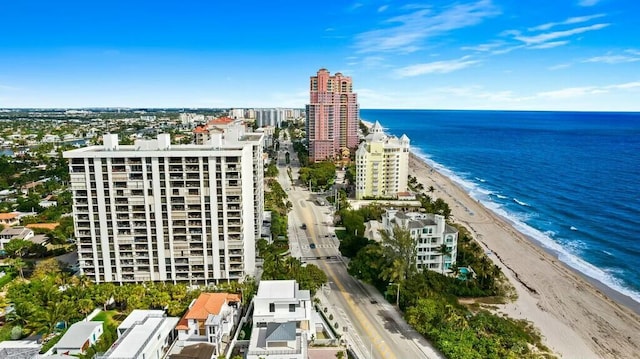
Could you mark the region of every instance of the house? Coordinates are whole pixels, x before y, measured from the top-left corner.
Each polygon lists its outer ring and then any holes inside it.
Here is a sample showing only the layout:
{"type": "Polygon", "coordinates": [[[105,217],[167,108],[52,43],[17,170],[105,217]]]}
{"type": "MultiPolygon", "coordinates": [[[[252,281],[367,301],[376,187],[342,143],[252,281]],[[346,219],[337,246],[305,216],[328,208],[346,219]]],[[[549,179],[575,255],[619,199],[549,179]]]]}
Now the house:
{"type": "Polygon", "coordinates": [[[304,359],[308,358],[307,335],[302,331],[297,331],[295,322],[287,322],[283,323],[268,323],[266,327],[253,328],[246,359],[256,359],[275,356],[282,359],[304,359]]]}
{"type": "Polygon", "coordinates": [[[42,138],[41,142],[42,141],[44,143],[51,143],[60,142],[60,136],[51,134],[45,134],[42,138]]]}
{"type": "Polygon", "coordinates": [[[13,226],[19,224],[19,218],[18,213],[12,212],[14,213],[0,213],[0,224],[6,226],[13,226]]]}
{"type": "Polygon", "coordinates": [[[447,224],[443,215],[413,212],[402,212],[395,209],[388,209],[382,216],[382,225],[388,233],[392,233],[395,226],[408,230],[411,236],[417,242],[417,255],[416,262],[418,269],[428,269],[444,274],[455,264],[457,253],[457,245],[458,233],[457,229],[447,224]]]}
{"type": "Polygon", "coordinates": [[[34,232],[30,229],[22,226],[18,226],[16,227],[12,227],[6,228],[0,232],[0,250],[4,251],[4,247],[10,240],[15,238],[20,239],[28,240],[34,236],[34,232]]]}
{"type": "Polygon", "coordinates": [[[103,333],[103,321],[83,321],[72,324],[61,339],[54,347],[54,351],[59,354],[65,354],[69,355],[74,354],[82,354],[92,345],[94,345],[103,333]]]}
{"type": "Polygon", "coordinates": [[[254,298],[253,328],[246,359],[255,359],[276,354],[278,358],[289,359],[307,359],[308,345],[307,341],[316,334],[316,326],[312,319],[312,308],[310,290],[300,290],[297,282],[293,280],[280,280],[268,281],[260,281],[257,294],[254,298]]]}
{"type": "Polygon", "coordinates": [[[222,344],[223,340],[227,339],[231,336],[232,330],[239,318],[240,296],[236,294],[224,293],[203,293],[191,303],[188,310],[181,319],[176,328],[179,340],[193,342],[206,342],[214,345],[214,355],[220,355],[223,351],[222,344]]]}
{"type": "Polygon", "coordinates": [[[39,202],[38,205],[43,208],[48,208],[53,206],[57,206],[57,201],[47,200],[43,200],[39,202]]]}
{"type": "Polygon", "coordinates": [[[137,359],[141,358],[150,359],[156,359],[163,358],[169,348],[175,340],[175,327],[179,320],[177,317],[166,317],[163,311],[151,310],[135,310],[117,327],[118,338],[116,341],[106,353],[94,357],[98,359],[137,359]]]}
{"type": "Polygon", "coordinates": [[[7,340],[0,342],[0,358],[17,358],[21,359],[23,358],[28,359],[37,358],[42,345],[32,340],[7,340]]]}

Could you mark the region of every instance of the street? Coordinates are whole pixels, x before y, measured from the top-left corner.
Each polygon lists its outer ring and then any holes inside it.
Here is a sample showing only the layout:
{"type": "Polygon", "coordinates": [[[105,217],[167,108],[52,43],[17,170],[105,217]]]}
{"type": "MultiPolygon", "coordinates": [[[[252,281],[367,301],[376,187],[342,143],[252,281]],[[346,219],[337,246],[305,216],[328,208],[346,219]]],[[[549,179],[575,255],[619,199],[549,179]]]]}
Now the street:
{"type": "Polygon", "coordinates": [[[289,216],[289,238],[291,255],[305,262],[317,265],[327,274],[329,285],[318,295],[327,300],[333,311],[339,314],[341,328],[346,329],[344,337],[348,346],[362,359],[369,358],[443,358],[431,346],[428,342],[408,326],[394,306],[388,303],[376,289],[353,278],[347,272],[346,259],[341,256],[338,248],[339,244],[333,224],[333,212],[326,200],[316,201],[319,197],[308,190],[289,180],[284,152],[290,151],[292,175],[294,181],[298,176],[299,163],[290,142],[281,140],[281,145],[278,157],[278,180],[287,193],[293,206],[289,216]],[[317,203],[322,202],[326,204],[322,206],[317,203]],[[304,223],[307,229],[302,229],[304,223]]]}

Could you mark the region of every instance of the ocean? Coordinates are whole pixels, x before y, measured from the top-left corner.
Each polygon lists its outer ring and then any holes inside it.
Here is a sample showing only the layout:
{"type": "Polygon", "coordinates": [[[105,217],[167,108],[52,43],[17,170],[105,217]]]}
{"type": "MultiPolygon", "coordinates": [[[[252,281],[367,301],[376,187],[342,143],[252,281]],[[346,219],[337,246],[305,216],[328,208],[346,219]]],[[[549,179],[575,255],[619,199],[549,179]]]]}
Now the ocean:
{"type": "Polygon", "coordinates": [[[415,153],[463,187],[470,195],[498,214],[509,219],[519,231],[531,237],[573,269],[640,303],[640,214],[640,113],[475,111],[400,110],[361,110],[360,117],[369,122],[379,121],[387,133],[399,136],[407,134],[415,153]]]}

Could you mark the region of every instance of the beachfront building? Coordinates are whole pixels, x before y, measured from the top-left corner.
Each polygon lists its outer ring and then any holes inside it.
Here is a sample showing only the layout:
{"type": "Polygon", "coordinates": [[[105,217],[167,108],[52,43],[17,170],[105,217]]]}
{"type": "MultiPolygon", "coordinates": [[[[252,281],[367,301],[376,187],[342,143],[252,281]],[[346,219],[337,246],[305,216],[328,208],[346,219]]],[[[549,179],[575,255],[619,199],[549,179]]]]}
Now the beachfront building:
{"type": "Polygon", "coordinates": [[[259,285],[258,291],[254,299],[253,327],[246,359],[255,359],[273,356],[286,359],[307,359],[308,345],[307,341],[316,334],[316,327],[312,319],[312,313],[313,309],[309,290],[300,290],[298,283],[294,280],[262,280],[259,285]]]}
{"type": "Polygon", "coordinates": [[[370,132],[360,144],[356,153],[356,199],[371,198],[398,198],[399,193],[407,193],[408,183],[408,168],[410,149],[410,139],[405,135],[399,138],[385,134],[380,123],[376,121],[374,125],[370,128],[370,132]]]}
{"type": "Polygon", "coordinates": [[[417,243],[417,265],[418,269],[426,269],[435,271],[443,274],[448,272],[453,265],[454,267],[457,254],[457,248],[458,230],[446,223],[444,216],[436,214],[430,214],[414,212],[403,212],[393,209],[387,209],[382,217],[382,225],[387,232],[392,233],[394,226],[398,226],[409,231],[410,235],[417,243]]]}
{"type": "Polygon", "coordinates": [[[63,156],[69,160],[75,231],[81,272],[96,282],[115,282],[119,283],[153,281],[165,281],[207,284],[229,279],[240,280],[247,275],[255,275],[255,239],[260,230],[262,211],[256,212],[256,191],[262,187],[256,188],[254,150],[256,146],[250,141],[228,140],[216,135],[203,145],[171,145],[169,134],[160,134],[156,140],[138,140],[132,145],[119,145],[117,134],[106,134],[104,138],[104,145],[87,147],[65,152],[63,156]]]}
{"type": "Polygon", "coordinates": [[[240,311],[240,296],[236,294],[226,293],[203,293],[190,304],[189,308],[178,324],[176,328],[178,332],[178,340],[184,341],[183,346],[193,345],[201,342],[205,342],[213,345],[215,357],[222,354],[223,346],[222,348],[223,341],[228,343],[233,329],[238,322],[240,311]]]}
{"type": "Polygon", "coordinates": [[[306,133],[309,152],[309,160],[313,162],[328,159],[339,158],[343,155],[343,151],[355,149],[358,144],[358,132],[359,110],[357,102],[357,94],[352,92],[352,78],[338,73],[332,77],[327,69],[322,68],[318,71],[316,76],[310,77],[310,102],[306,107],[306,133]]]}
{"type": "Polygon", "coordinates": [[[168,317],[164,315],[164,312],[155,310],[135,310],[117,327],[118,338],[106,353],[94,357],[97,359],[120,359],[163,358],[175,339],[174,329],[179,320],[177,317],[168,317]]]}

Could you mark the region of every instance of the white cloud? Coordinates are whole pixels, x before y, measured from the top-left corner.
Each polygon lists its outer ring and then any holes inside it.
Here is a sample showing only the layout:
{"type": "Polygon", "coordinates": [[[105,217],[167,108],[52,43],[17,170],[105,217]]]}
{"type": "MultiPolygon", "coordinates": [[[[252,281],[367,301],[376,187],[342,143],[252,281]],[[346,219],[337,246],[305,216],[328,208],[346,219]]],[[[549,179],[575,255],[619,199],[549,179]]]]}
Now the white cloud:
{"type": "Polygon", "coordinates": [[[548,67],[548,70],[552,70],[553,71],[568,68],[572,66],[572,64],[568,63],[563,63],[565,64],[560,64],[548,67]]]}
{"type": "Polygon", "coordinates": [[[600,0],[579,0],[578,3],[579,6],[588,7],[596,5],[599,1],[600,0]]]}
{"type": "Polygon", "coordinates": [[[528,36],[518,35],[514,36],[514,39],[518,40],[528,45],[533,45],[542,43],[560,38],[563,38],[583,33],[585,32],[599,30],[607,27],[611,24],[605,23],[600,23],[593,25],[575,28],[567,30],[538,34],[539,35],[528,36]]]}
{"type": "Polygon", "coordinates": [[[469,46],[461,47],[461,50],[469,51],[486,52],[487,52],[500,47],[506,44],[502,41],[495,41],[489,43],[481,44],[473,46],[469,46]]]}
{"type": "Polygon", "coordinates": [[[492,51],[491,52],[492,55],[498,55],[505,54],[520,48],[524,48],[526,46],[524,45],[515,45],[517,46],[512,46],[501,49],[496,50],[492,51]]]}
{"type": "Polygon", "coordinates": [[[587,95],[606,93],[608,91],[595,87],[573,87],[550,91],[542,92],[538,93],[537,96],[540,97],[554,99],[562,99],[576,97],[581,97],[587,95]]]}
{"type": "Polygon", "coordinates": [[[383,12],[387,10],[389,6],[387,5],[383,5],[381,6],[377,9],[377,13],[378,11],[379,13],[383,12]]]}
{"type": "Polygon", "coordinates": [[[14,91],[19,90],[19,88],[12,86],[0,84],[0,91],[14,91]]]}
{"type": "Polygon", "coordinates": [[[530,31],[545,31],[557,26],[574,24],[586,22],[590,21],[590,20],[606,16],[605,14],[595,14],[593,15],[584,16],[576,17],[572,17],[560,22],[551,22],[536,26],[528,29],[530,31]]]}
{"type": "Polygon", "coordinates": [[[453,60],[440,61],[411,65],[394,70],[396,74],[401,77],[412,77],[426,74],[437,73],[448,73],[466,68],[479,62],[478,60],[473,60],[468,56],[467,56],[453,60]]]}
{"type": "Polygon", "coordinates": [[[390,25],[389,27],[365,32],[356,35],[355,46],[359,52],[375,52],[398,51],[411,52],[417,50],[425,39],[446,33],[453,30],[475,25],[481,22],[486,18],[497,15],[501,12],[492,4],[491,0],[481,0],[471,3],[454,5],[438,13],[430,9],[420,8],[410,13],[387,19],[384,23],[390,25]]]}
{"type": "Polygon", "coordinates": [[[554,42],[548,42],[537,45],[531,46],[528,48],[535,49],[545,49],[552,48],[565,45],[569,43],[569,41],[556,41],[554,42]]]}
{"type": "Polygon", "coordinates": [[[627,63],[640,61],[640,56],[615,55],[607,54],[609,55],[599,56],[593,57],[585,60],[582,62],[589,63],[603,63],[610,64],[627,63]]]}
{"type": "Polygon", "coordinates": [[[635,81],[637,82],[632,82],[614,85],[607,86],[607,88],[614,89],[631,89],[640,88],[640,81],[635,81]]]}
{"type": "Polygon", "coordinates": [[[612,90],[633,90],[640,87],[640,80],[635,82],[632,82],[602,86],[573,87],[550,91],[542,92],[537,94],[538,97],[552,99],[563,99],[587,96],[608,93],[612,90]]]}

